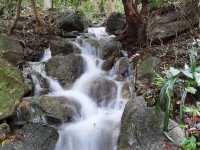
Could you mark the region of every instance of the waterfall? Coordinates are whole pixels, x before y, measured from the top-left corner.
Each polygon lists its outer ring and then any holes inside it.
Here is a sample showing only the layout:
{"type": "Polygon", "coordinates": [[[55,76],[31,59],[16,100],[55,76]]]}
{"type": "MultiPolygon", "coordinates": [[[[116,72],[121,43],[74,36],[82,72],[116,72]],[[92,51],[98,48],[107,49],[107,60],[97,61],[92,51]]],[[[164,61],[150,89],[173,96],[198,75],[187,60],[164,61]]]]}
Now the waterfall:
{"type": "MultiPolygon", "coordinates": [[[[83,39],[82,43],[76,42],[76,44],[81,50],[81,55],[85,63],[84,72],[80,77],[76,80],[71,89],[66,90],[55,80],[43,73],[42,75],[49,83],[50,91],[49,96],[60,96],[70,98],[75,101],[81,105],[81,115],[74,122],[62,124],[59,128],[59,139],[56,145],[55,150],[117,150],[117,141],[119,133],[121,117],[125,106],[126,102],[122,97],[122,88],[124,83],[121,81],[114,81],[114,73],[107,73],[101,69],[103,61],[98,55],[101,50],[94,47],[88,42],[83,39]],[[108,103],[104,103],[100,105],[91,97],[89,96],[88,91],[92,85],[94,80],[100,78],[101,78],[113,81],[117,88],[117,93],[110,93],[112,94],[116,94],[116,98],[108,101],[108,103]]],[[[89,35],[98,40],[105,37],[108,38],[108,34],[105,32],[105,28],[100,27],[100,28],[88,28],[89,35]]],[[[51,53],[49,48],[45,52],[41,62],[47,62],[51,57],[51,53]]],[[[38,90],[37,88],[36,93],[40,93],[41,87],[37,84],[38,90]]],[[[34,82],[38,82],[36,78],[34,78],[34,82]]]]}

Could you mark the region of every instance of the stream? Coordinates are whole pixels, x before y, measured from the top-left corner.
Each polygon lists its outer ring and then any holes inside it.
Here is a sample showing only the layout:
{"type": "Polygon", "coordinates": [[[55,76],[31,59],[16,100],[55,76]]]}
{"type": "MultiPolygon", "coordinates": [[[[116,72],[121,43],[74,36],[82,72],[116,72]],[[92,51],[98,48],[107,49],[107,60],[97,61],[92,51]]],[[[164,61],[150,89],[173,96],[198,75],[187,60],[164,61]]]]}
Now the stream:
{"type": "MultiPolygon", "coordinates": [[[[80,105],[80,112],[74,116],[74,121],[69,123],[68,122],[63,124],[59,127],[59,139],[57,142],[55,150],[117,150],[117,142],[120,130],[120,123],[123,111],[127,100],[122,97],[122,88],[124,84],[124,81],[119,81],[115,80],[116,75],[115,71],[115,67],[108,72],[101,70],[104,60],[100,59],[101,49],[93,46],[82,38],[78,37],[74,43],[81,49],[81,55],[84,61],[84,73],[74,82],[72,87],[66,90],[60,85],[58,81],[54,79],[47,75],[45,71],[42,71],[43,66],[38,67],[39,71],[43,78],[47,79],[49,86],[51,92],[47,95],[53,96],[57,96],[69,98],[71,99],[80,105]],[[89,96],[88,91],[92,85],[93,80],[100,78],[113,81],[117,88],[117,93],[109,93],[115,95],[115,99],[108,100],[106,99],[102,99],[99,105],[94,99],[89,96]]],[[[89,36],[93,38],[97,41],[104,38],[109,38],[109,35],[105,32],[105,28],[101,27],[96,28],[89,28],[88,30],[89,36]]],[[[35,84],[35,95],[40,95],[41,87],[37,78],[33,74],[32,78],[35,84]]],[[[51,52],[49,48],[45,52],[41,62],[48,62],[51,58],[51,52]]],[[[101,97],[105,97],[102,94],[101,97]]]]}

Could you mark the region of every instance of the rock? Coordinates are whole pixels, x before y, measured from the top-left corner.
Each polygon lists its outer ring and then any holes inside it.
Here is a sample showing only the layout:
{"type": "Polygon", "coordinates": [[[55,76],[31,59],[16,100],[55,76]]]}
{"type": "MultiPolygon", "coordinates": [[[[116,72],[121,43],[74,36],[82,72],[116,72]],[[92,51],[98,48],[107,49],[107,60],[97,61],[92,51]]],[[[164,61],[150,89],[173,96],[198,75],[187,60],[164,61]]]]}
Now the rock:
{"type": "Polygon", "coordinates": [[[3,123],[1,124],[0,125],[0,141],[4,141],[6,139],[6,135],[10,132],[10,127],[7,123],[3,123]]]}
{"type": "Polygon", "coordinates": [[[170,142],[164,135],[162,131],[163,125],[163,120],[164,118],[163,113],[157,113],[154,107],[148,108],[146,105],[145,101],[143,97],[137,97],[133,100],[130,100],[127,104],[122,118],[121,131],[119,138],[118,150],[125,150],[129,149],[134,150],[165,150],[167,146],[171,148],[170,149],[174,150],[181,149],[177,146],[180,146],[180,142],[185,138],[184,131],[177,126],[177,130],[171,130],[169,125],[169,136],[171,139],[172,137],[174,143],[170,142]],[[172,135],[179,135],[177,136],[170,136],[172,135]]]}
{"type": "Polygon", "coordinates": [[[126,24],[126,18],[124,14],[114,12],[114,14],[113,12],[107,20],[106,23],[106,31],[111,34],[118,34],[125,28],[126,24]]]}
{"type": "Polygon", "coordinates": [[[19,42],[15,39],[13,37],[9,37],[5,35],[1,34],[0,35],[0,57],[4,58],[5,59],[9,62],[13,64],[13,65],[17,65],[22,62],[23,62],[24,55],[23,54],[23,49],[19,42]]]}
{"type": "Polygon", "coordinates": [[[80,76],[83,72],[84,65],[84,62],[81,56],[73,54],[69,54],[71,55],[61,56],[56,56],[51,59],[47,64],[47,74],[52,77],[56,78],[58,80],[62,82],[65,87],[70,87],[75,80],[80,77],[80,76]]]}
{"type": "Polygon", "coordinates": [[[101,58],[103,59],[107,59],[111,56],[115,55],[119,55],[120,51],[120,50],[122,47],[121,43],[120,42],[115,40],[116,39],[110,38],[108,39],[100,39],[99,43],[101,47],[102,51],[101,52],[101,58]]]}
{"type": "Polygon", "coordinates": [[[121,43],[117,41],[116,41],[113,39],[101,39],[100,42],[101,47],[101,51],[100,54],[101,58],[105,60],[102,66],[102,69],[106,71],[107,71],[111,70],[117,60],[117,59],[120,55],[121,43]]]}
{"type": "Polygon", "coordinates": [[[156,68],[160,62],[160,58],[154,56],[148,55],[140,61],[137,69],[137,78],[140,80],[146,79],[146,77],[149,81],[150,82],[151,82],[155,74],[155,72],[154,74],[156,68]]]}
{"type": "Polygon", "coordinates": [[[0,124],[0,134],[5,133],[6,133],[6,134],[10,132],[10,128],[8,124],[7,123],[4,123],[0,124]]]}
{"type": "Polygon", "coordinates": [[[90,83],[91,85],[90,89],[87,91],[89,91],[89,95],[98,103],[104,102],[108,102],[115,99],[117,96],[117,86],[114,81],[108,79],[102,78],[98,78],[96,79],[90,83]]]}
{"type": "Polygon", "coordinates": [[[99,40],[95,38],[90,36],[84,35],[79,38],[77,38],[77,43],[82,47],[87,47],[87,49],[89,49],[91,53],[100,57],[101,55],[101,54],[99,50],[101,45],[100,44],[98,41],[99,40]]]}
{"type": "Polygon", "coordinates": [[[120,59],[116,62],[115,67],[116,74],[120,76],[127,77],[128,76],[129,66],[129,62],[128,58],[124,57],[120,57],[122,58],[118,58],[120,59]]]}
{"type": "Polygon", "coordinates": [[[61,97],[42,96],[40,97],[32,97],[24,99],[18,108],[18,116],[20,120],[18,121],[22,121],[34,123],[60,124],[66,122],[68,122],[74,120],[74,117],[78,117],[80,114],[80,112],[79,111],[81,106],[77,103],[69,98],[61,97]]]}
{"type": "Polygon", "coordinates": [[[72,10],[71,12],[67,12],[60,17],[58,22],[59,28],[63,30],[68,32],[73,31],[78,31],[83,32],[85,28],[86,29],[89,26],[89,22],[83,12],[78,11],[74,12],[72,10]]]}
{"type": "Polygon", "coordinates": [[[1,144],[1,150],[55,150],[55,146],[58,139],[58,134],[56,130],[57,129],[51,128],[53,127],[44,126],[36,124],[29,124],[27,125],[26,125],[21,129],[15,132],[16,136],[16,139],[10,139],[6,140],[2,143],[1,144]]]}
{"type": "Polygon", "coordinates": [[[4,119],[14,114],[16,106],[18,105],[21,99],[25,94],[29,92],[29,89],[25,83],[24,85],[24,81],[21,72],[6,61],[7,60],[0,59],[0,120],[4,119]]]}
{"type": "Polygon", "coordinates": [[[103,62],[102,67],[102,68],[104,71],[108,71],[111,70],[114,65],[115,61],[115,57],[111,57],[109,58],[103,62]]]}
{"type": "Polygon", "coordinates": [[[60,54],[65,55],[67,55],[71,53],[80,53],[80,49],[74,44],[72,40],[66,39],[65,38],[53,37],[55,38],[51,40],[51,51],[53,56],[60,54]]]}
{"type": "Polygon", "coordinates": [[[157,13],[153,13],[151,17],[150,15],[148,20],[147,27],[147,35],[149,40],[153,41],[170,38],[170,37],[175,36],[179,33],[183,32],[183,31],[191,29],[193,26],[198,24],[198,1],[184,0],[180,0],[175,3],[174,9],[170,9],[166,12],[161,12],[163,11],[157,13]]]}
{"type": "Polygon", "coordinates": [[[130,100],[131,98],[131,93],[130,89],[129,84],[128,82],[125,82],[122,88],[122,98],[127,99],[125,100],[130,100]]]}

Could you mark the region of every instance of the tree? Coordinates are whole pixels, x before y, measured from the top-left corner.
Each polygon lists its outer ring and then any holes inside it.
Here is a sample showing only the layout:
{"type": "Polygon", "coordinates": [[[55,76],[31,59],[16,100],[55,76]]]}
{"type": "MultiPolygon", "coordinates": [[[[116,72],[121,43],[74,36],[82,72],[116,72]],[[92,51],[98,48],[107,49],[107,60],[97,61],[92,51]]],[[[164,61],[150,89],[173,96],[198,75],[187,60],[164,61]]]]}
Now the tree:
{"type": "Polygon", "coordinates": [[[137,6],[137,1],[129,0],[122,0],[124,8],[124,11],[126,16],[126,20],[127,24],[125,29],[124,30],[118,37],[122,44],[126,45],[126,47],[132,47],[132,45],[140,45],[146,43],[146,24],[144,16],[147,15],[148,11],[148,0],[142,0],[142,8],[140,12],[138,11],[137,6]]]}
{"type": "MultiPolygon", "coordinates": [[[[36,23],[36,31],[41,32],[43,29],[43,23],[40,18],[38,12],[36,5],[36,0],[30,0],[31,2],[31,6],[35,17],[36,23]]],[[[17,0],[16,13],[15,19],[14,20],[12,24],[10,29],[9,30],[9,34],[12,34],[17,24],[19,17],[20,17],[21,9],[22,0],[17,0]]]]}

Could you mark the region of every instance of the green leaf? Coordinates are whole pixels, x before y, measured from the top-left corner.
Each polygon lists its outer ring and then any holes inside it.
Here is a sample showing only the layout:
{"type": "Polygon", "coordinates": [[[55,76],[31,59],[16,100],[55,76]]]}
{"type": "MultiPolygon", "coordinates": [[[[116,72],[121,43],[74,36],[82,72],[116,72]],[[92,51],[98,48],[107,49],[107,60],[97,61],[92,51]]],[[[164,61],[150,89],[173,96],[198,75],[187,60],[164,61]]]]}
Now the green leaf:
{"type": "Polygon", "coordinates": [[[189,93],[194,94],[197,92],[197,91],[198,90],[193,87],[188,87],[184,89],[189,93]]]}
{"type": "Polygon", "coordinates": [[[171,68],[166,72],[167,77],[174,77],[178,75],[181,71],[180,70],[173,67],[169,67],[171,68]]]}

